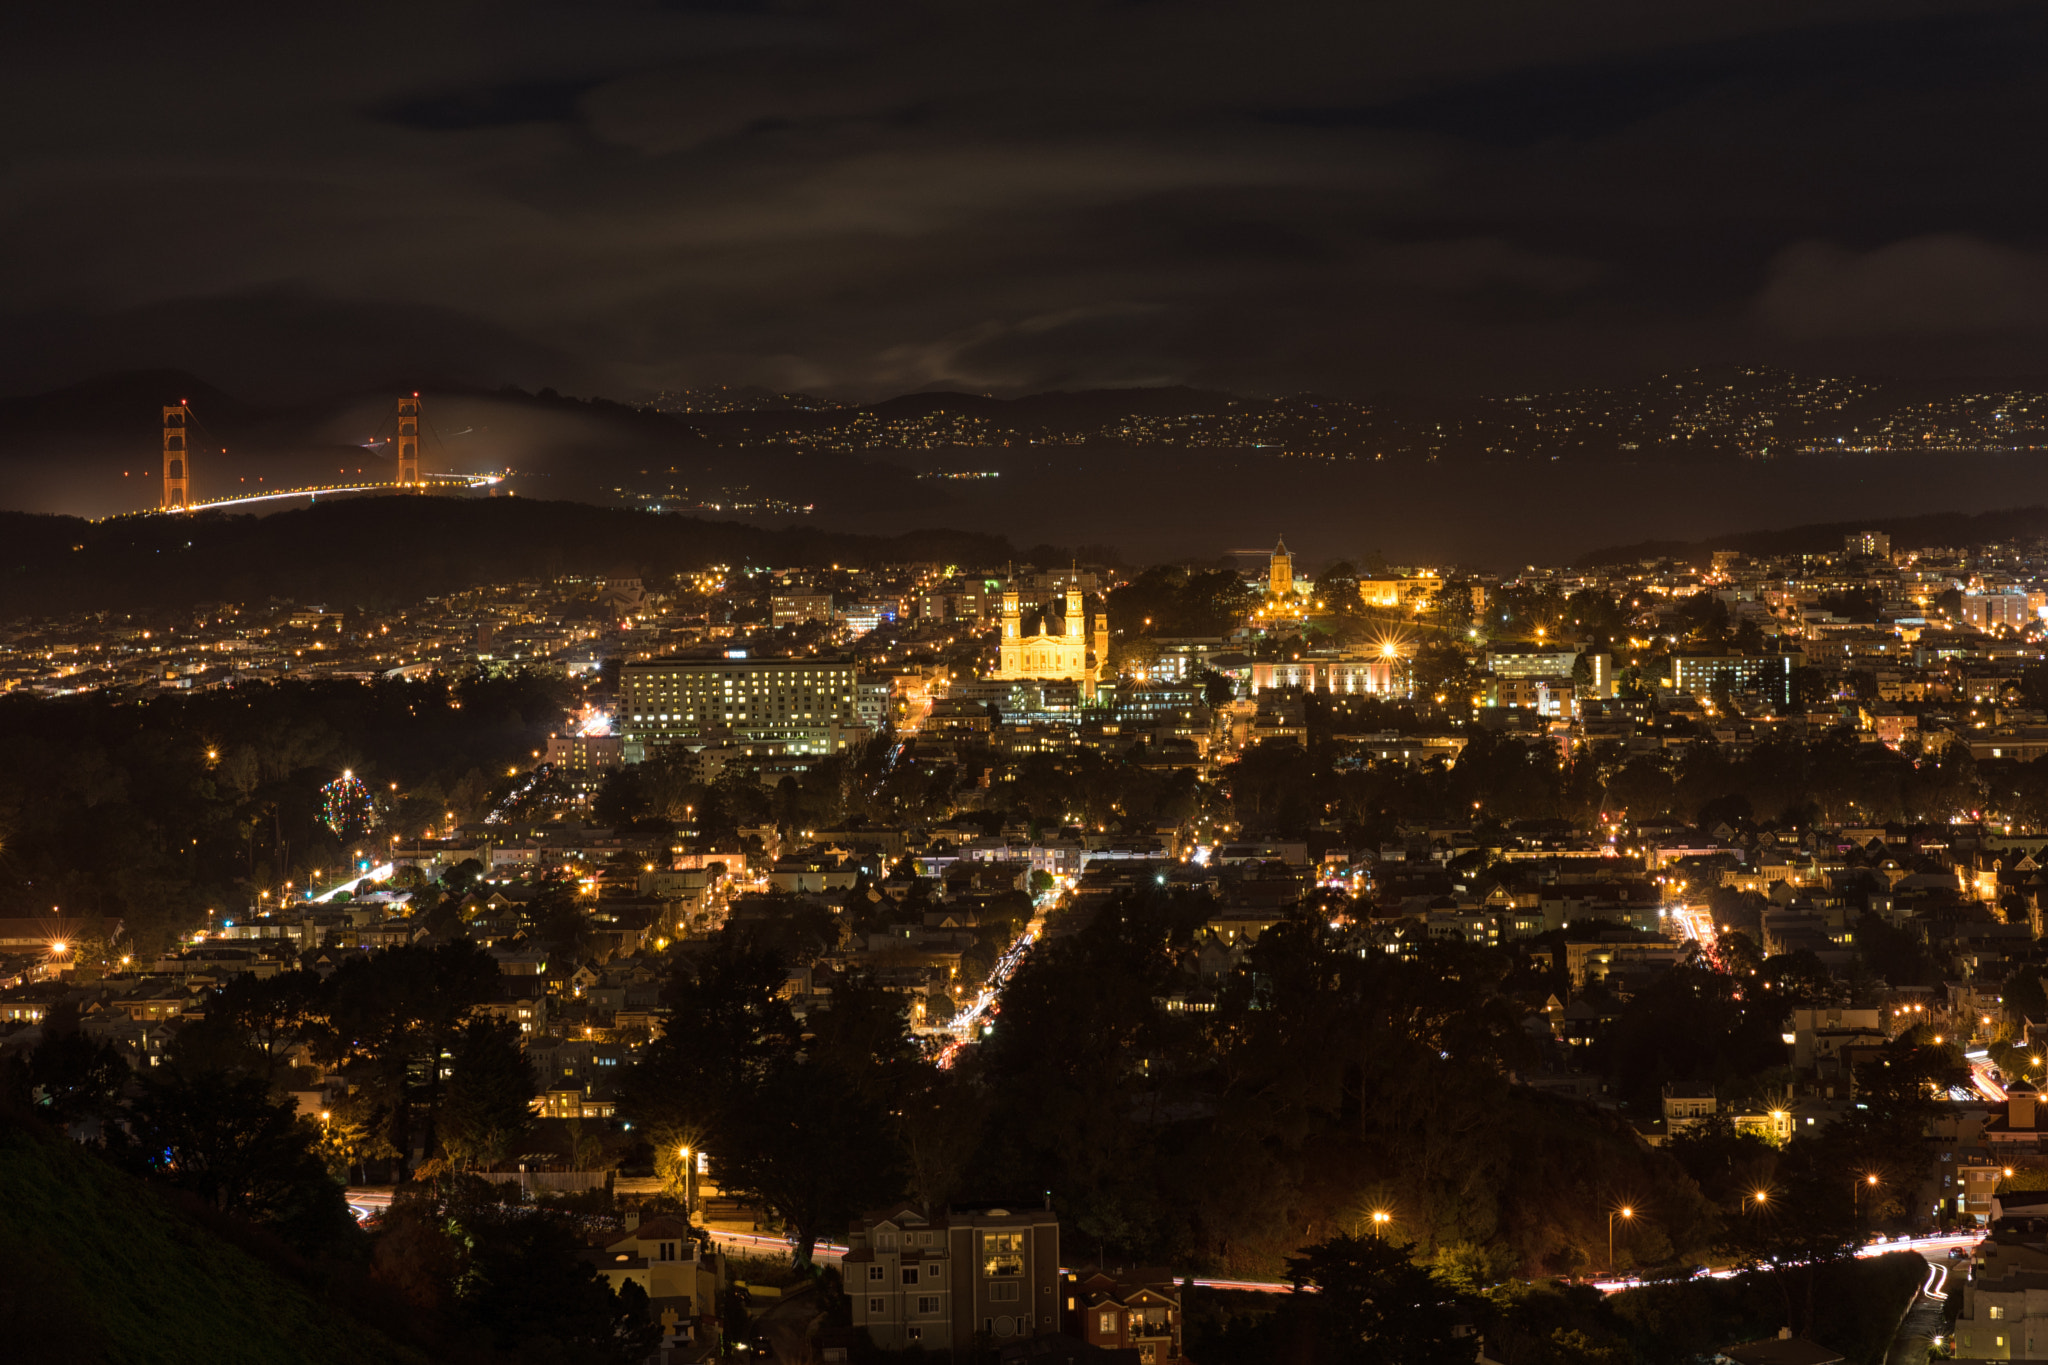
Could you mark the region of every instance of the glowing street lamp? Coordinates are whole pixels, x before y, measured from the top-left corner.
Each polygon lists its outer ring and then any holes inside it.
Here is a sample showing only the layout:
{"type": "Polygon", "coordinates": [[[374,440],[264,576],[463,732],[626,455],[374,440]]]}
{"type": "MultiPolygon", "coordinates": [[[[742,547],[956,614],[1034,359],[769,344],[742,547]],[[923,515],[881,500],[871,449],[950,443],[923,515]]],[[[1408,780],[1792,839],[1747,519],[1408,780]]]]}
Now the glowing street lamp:
{"type": "Polygon", "coordinates": [[[1607,1265],[1610,1276],[1614,1269],[1614,1231],[1616,1218],[1630,1222],[1636,1213],[1631,1206],[1623,1206],[1610,1212],[1608,1218],[1608,1252],[1607,1265]]]}

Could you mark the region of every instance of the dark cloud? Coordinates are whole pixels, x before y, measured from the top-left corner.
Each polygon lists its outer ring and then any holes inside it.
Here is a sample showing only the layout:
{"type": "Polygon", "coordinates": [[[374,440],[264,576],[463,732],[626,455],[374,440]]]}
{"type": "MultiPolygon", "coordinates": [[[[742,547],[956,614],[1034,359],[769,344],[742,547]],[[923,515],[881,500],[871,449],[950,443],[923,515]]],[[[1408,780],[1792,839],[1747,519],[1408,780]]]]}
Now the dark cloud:
{"type": "Polygon", "coordinates": [[[182,365],[232,386],[305,390],[418,376],[639,393],[686,383],[751,382],[866,395],[936,384],[991,390],[1143,382],[1364,393],[1568,382],[1727,360],[1936,369],[2048,361],[2035,148],[2048,132],[2048,23],[2038,5],[1870,0],[1575,0],[1539,7],[1508,0],[1246,0],[696,3],[474,3],[121,12],[19,7],[0,20],[0,113],[10,131],[0,192],[0,384],[18,391],[112,365],[182,365]]]}
{"type": "Polygon", "coordinates": [[[399,127],[428,131],[465,131],[530,123],[573,123],[579,119],[581,99],[601,83],[597,77],[519,82],[413,96],[372,112],[399,127]]]}
{"type": "Polygon", "coordinates": [[[2048,317],[2048,259],[1971,236],[1957,234],[1913,238],[1861,253],[1818,242],[1790,248],[1779,260],[1758,305],[1765,320],[1788,335],[1806,340],[2029,330],[2048,317]]]}

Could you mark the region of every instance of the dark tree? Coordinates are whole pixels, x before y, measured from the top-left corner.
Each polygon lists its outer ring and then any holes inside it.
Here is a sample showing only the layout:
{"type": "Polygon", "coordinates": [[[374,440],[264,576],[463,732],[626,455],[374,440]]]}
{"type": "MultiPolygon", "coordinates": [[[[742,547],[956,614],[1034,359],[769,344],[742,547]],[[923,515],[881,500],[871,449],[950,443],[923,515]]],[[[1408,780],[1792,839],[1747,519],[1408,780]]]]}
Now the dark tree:
{"type": "Polygon", "coordinates": [[[2023,967],[2014,971],[2008,979],[2003,992],[2003,1005],[2008,1017],[2016,1023],[2021,1021],[2048,1022],[2048,993],[2044,991],[2039,973],[2023,967]]]}
{"type": "Polygon", "coordinates": [[[900,1195],[905,1177],[898,1128],[892,1116],[913,1061],[900,998],[851,982],[835,988],[834,1005],[811,1018],[812,1039],[803,1039],[780,992],[786,973],[784,956],[743,941],[729,931],[693,972],[681,968],[666,992],[671,1014],[667,1028],[622,1080],[621,1108],[663,1145],[687,1143],[709,1153],[726,1188],[760,1197],[789,1221],[797,1235],[796,1259],[807,1264],[814,1242],[861,1211],[900,1195]]]}
{"type": "Polygon", "coordinates": [[[7,1064],[8,1085],[17,1100],[60,1127],[106,1119],[117,1110],[120,1094],[132,1073],[119,1049],[71,1029],[48,1036],[24,1059],[10,1059],[7,1064]]]}
{"type": "Polygon", "coordinates": [[[268,1228],[304,1252],[337,1246],[353,1232],[355,1225],[337,1185],[318,1154],[319,1130],[297,1116],[293,1104],[273,1099],[261,1078],[213,1073],[184,1076],[174,1073],[156,1079],[132,1108],[130,1140],[122,1146],[133,1162],[155,1177],[198,1196],[217,1209],[268,1228]]]}
{"type": "Polygon", "coordinates": [[[460,1165],[488,1165],[507,1156],[515,1142],[532,1126],[530,1103],[536,1093],[533,1075],[523,1052],[518,1028],[508,1021],[473,1017],[456,1034],[448,1061],[450,1074],[442,1104],[440,1128],[447,1154],[460,1165]]]}
{"type": "Polygon", "coordinates": [[[1459,1334],[1462,1316],[1458,1293],[1413,1261],[1414,1245],[1396,1245],[1380,1238],[1342,1234],[1287,1259],[1288,1277],[1299,1290],[1313,1286],[1319,1293],[1292,1296],[1280,1311],[1289,1359],[1319,1365],[1468,1365],[1473,1349],[1470,1339],[1459,1334]]]}
{"type": "Polygon", "coordinates": [[[429,946],[413,944],[345,962],[328,983],[329,1021],[316,1046],[329,1061],[355,1064],[391,1114],[390,1144],[405,1162],[416,1146],[426,1157],[436,1155],[440,1144],[435,1129],[441,1093],[439,1057],[446,1052],[473,1009],[493,997],[501,977],[493,957],[468,939],[429,946]],[[423,1131],[414,1129],[415,1111],[424,1120],[423,1131]]]}

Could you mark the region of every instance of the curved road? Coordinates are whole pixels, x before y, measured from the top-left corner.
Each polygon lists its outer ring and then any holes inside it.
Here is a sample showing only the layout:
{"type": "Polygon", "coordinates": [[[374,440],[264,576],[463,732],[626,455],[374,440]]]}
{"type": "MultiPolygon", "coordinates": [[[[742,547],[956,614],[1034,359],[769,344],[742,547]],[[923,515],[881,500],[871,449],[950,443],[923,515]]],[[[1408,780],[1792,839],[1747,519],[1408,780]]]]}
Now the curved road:
{"type": "Polygon", "coordinates": [[[1927,1276],[1906,1312],[1886,1357],[1887,1365],[1927,1365],[1935,1336],[1939,1333],[1947,1295],[1945,1290],[1952,1271],[1952,1261],[1945,1257],[1929,1261],[1927,1276]]]}

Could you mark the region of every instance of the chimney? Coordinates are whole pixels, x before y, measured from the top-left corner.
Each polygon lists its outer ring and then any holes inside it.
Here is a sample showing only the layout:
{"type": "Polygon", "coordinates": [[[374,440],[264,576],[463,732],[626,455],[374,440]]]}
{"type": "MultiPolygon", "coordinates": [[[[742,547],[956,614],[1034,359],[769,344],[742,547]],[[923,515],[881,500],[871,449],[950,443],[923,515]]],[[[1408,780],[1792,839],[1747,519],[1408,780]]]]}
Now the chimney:
{"type": "Polygon", "coordinates": [[[624,1226],[627,1231],[635,1231],[641,1223],[641,1212],[637,1206],[626,1211],[624,1215],[624,1226]]]}

